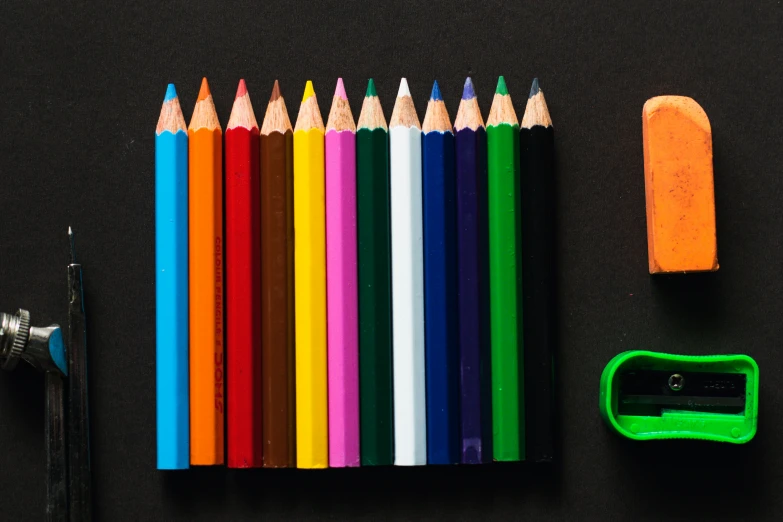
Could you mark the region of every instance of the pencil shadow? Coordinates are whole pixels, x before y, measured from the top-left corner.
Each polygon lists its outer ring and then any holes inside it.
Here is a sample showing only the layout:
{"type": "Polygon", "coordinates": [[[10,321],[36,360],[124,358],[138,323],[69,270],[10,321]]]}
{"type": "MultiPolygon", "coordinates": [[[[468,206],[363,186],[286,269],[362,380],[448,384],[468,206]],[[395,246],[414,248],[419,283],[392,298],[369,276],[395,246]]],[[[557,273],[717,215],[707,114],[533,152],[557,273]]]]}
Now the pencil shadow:
{"type": "Polygon", "coordinates": [[[333,514],[346,519],[374,513],[381,517],[407,516],[411,513],[426,513],[445,505],[456,506],[468,518],[472,513],[479,519],[498,501],[529,495],[556,497],[560,495],[559,465],[518,463],[494,463],[489,465],[461,466],[391,467],[369,467],[346,469],[308,470],[229,470],[233,487],[245,509],[260,510],[286,516],[296,516],[298,508],[333,514]],[[303,491],[307,492],[308,506],[300,506],[303,491]]]}
{"type": "Polygon", "coordinates": [[[164,491],[167,499],[175,508],[179,515],[192,517],[204,511],[212,511],[211,507],[225,505],[226,497],[226,469],[222,467],[195,467],[187,470],[175,471],[165,471],[161,472],[164,491]]]}
{"type": "MultiPolygon", "coordinates": [[[[82,288],[86,329],[87,379],[88,409],[89,420],[88,429],[88,435],[91,447],[95,447],[95,426],[102,426],[100,408],[96,408],[96,403],[94,399],[92,383],[95,377],[95,370],[100,351],[95,339],[91,334],[90,325],[90,303],[94,302],[89,276],[83,276],[82,288]]],[[[101,469],[101,452],[90,450],[90,459],[91,476],[90,481],[90,499],[93,510],[102,505],[101,498],[101,483],[95,479],[95,469],[101,469]]],[[[63,335],[69,336],[67,322],[63,328],[63,335]]]]}
{"type": "Polygon", "coordinates": [[[699,517],[713,520],[738,517],[756,519],[761,513],[750,513],[755,508],[763,509],[772,503],[768,489],[765,485],[764,474],[758,472],[764,464],[763,437],[761,431],[754,441],[746,445],[683,440],[640,442],[622,438],[605,429],[605,436],[614,439],[604,444],[609,450],[610,464],[627,485],[629,497],[626,502],[639,512],[686,513],[698,506],[699,517]]]}
{"type": "Polygon", "coordinates": [[[696,326],[703,326],[717,323],[725,316],[725,301],[722,297],[721,278],[718,272],[710,273],[678,274],[657,275],[653,276],[651,285],[655,299],[661,305],[657,308],[667,315],[667,319],[680,329],[688,330],[696,326]]]}
{"type": "Polygon", "coordinates": [[[45,383],[44,374],[38,371],[23,361],[19,361],[17,367],[11,372],[4,372],[0,379],[4,405],[3,421],[9,423],[22,423],[29,432],[39,434],[43,433],[45,398],[45,383]]]}

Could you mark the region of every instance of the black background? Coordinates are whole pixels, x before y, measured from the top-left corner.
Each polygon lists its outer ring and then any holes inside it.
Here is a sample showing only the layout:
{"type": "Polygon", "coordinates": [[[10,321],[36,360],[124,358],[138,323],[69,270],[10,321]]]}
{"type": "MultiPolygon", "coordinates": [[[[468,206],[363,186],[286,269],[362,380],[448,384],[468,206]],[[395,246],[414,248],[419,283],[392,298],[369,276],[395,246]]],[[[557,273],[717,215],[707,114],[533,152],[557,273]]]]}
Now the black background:
{"type": "MultiPolygon", "coordinates": [[[[737,2],[621,1],[592,6],[576,1],[406,2],[334,1],[289,5],[272,2],[33,2],[4,0],[0,13],[0,310],[31,309],[35,324],[66,320],[67,225],[75,228],[79,260],[84,264],[91,358],[92,443],[95,513],[98,520],[408,519],[495,520],[780,520],[783,516],[783,424],[781,420],[781,245],[783,12],[778,1],[737,2]],[[407,76],[421,118],[433,79],[438,79],[452,118],[467,74],[473,76],[485,117],[498,75],[505,75],[520,118],[531,79],[539,75],[554,122],[558,149],[559,361],[559,463],[549,468],[522,464],[456,468],[232,471],[207,468],[169,474],[155,471],[154,290],[154,130],[167,82],[175,82],[188,121],[203,74],[208,76],[221,121],[225,127],[239,77],[246,78],[260,121],[275,77],[279,79],[293,121],[306,80],[313,79],[325,117],[337,75],[343,76],[356,117],[368,77],[374,77],[388,119],[401,75],[407,76]],[[757,438],[744,447],[704,443],[630,443],[609,433],[597,414],[599,372],[616,352],[640,348],[679,353],[748,353],[761,367],[760,424],[757,438]],[[641,112],[647,98],[664,94],[690,95],[703,106],[712,123],[720,270],[716,274],[650,278],[647,267],[641,112]]],[[[0,520],[44,519],[43,377],[23,367],[0,378],[0,520]]]]}

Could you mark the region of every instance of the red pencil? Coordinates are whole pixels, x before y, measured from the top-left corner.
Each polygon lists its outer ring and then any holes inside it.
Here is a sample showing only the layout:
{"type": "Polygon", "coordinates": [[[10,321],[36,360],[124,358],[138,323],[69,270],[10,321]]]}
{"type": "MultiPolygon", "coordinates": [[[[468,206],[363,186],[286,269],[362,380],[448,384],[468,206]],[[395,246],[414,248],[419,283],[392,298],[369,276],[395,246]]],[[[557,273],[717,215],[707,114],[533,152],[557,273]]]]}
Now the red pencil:
{"type": "Polygon", "coordinates": [[[260,467],[262,463],[261,398],[261,279],[259,152],[259,130],[244,80],[240,81],[225,136],[225,164],[226,258],[225,263],[227,310],[227,416],[228,466],[234,468],[260,467]]]}

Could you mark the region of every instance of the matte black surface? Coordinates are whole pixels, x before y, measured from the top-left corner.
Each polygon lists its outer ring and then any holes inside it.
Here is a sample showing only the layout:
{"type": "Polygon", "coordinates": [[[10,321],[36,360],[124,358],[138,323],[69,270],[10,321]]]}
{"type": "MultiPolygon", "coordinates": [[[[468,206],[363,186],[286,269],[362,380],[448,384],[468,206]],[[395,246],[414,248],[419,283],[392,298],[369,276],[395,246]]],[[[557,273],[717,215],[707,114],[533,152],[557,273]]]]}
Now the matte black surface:
{"type": "MultiPolygon", "coordinates": [[[[783,106],[783,10],[777,1],[629,2],[528,1],[438,2],[314,2],[310,7],[263,2],[29,2],[5,0],[0,25],[0,310],[30,309],[34,323],[66,322],[67,225],[78,233],[89,331],[94,515],[97,520],[373,520],[781,520],[783,516],[783,350],[783,263],[783,106]],[[260,119],[276,76],[294,120],[306,79],[313,80],[325,116],[338,74],[342,75],[357,116],[368,77],[373,76],[388,119],[401,75],[407,76],[421,118],[433,79],[437,78],[452,117],[467,74],[472,74],[485,118],[498,74],[504,74],[520,118],[532,78],[539,76],[555,126],[558,170],[558,384],[560,437],[554,466],[508,465],[424,469],[292,470],[159,472],[155,470],[153,134],[167,82],[175,81],[189,121],[202,75],[208,75],[221,121],[226,125],[238,78],[245,77],[260,119]],[[743,447],[697,442],[636,443],[613,435],[602,423],[596,407],[600,373],[612,355],[631,348],[694,354],[745,352],[760,364],[760,419],[757,439],[743,447]],[[690,95],[702,105],[712,122],[720,271],[710,274],[651,278],[647,272],[641,109],[647,98],[663,94],[690,95]]],[[[13,373],[0,375],[0,485],[2,520],[44,520],[44,378],[22,365],[13,373]]]]}

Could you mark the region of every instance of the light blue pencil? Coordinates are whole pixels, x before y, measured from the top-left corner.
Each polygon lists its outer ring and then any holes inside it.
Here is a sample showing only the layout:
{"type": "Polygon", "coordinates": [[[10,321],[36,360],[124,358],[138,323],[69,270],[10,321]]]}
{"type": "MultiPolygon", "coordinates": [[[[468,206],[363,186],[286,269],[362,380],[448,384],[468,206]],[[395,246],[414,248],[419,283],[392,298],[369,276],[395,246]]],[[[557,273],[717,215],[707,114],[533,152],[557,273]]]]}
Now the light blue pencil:
{"type": "Polygon", "coordinates": [[[184,119],[174,85],[169,83],[156,130],[155,152],[156,232],[156,323],[157,469],[185,469],[189,467],[190,454],[189,443],[188,319],[188,137],[184,119]]]}

